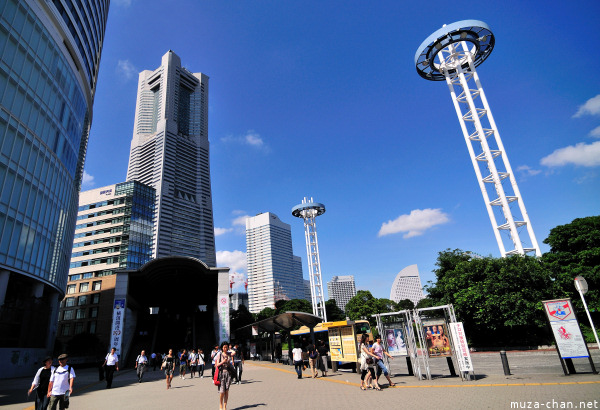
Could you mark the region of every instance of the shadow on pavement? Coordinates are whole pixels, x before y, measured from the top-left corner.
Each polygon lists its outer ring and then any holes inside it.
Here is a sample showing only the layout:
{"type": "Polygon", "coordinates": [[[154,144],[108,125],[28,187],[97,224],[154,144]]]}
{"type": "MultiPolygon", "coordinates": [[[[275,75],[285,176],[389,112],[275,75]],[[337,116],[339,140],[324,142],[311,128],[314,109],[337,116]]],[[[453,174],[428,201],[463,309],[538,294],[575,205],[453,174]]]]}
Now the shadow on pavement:
{"type": "Polygon", "coordinates": [[[237,407],[231,410],[238,410],[254,408],[261,406],[266,406],[266,404],[264,403],[260,403],[256,404],[246,405],[238,407],[237,407]]]}

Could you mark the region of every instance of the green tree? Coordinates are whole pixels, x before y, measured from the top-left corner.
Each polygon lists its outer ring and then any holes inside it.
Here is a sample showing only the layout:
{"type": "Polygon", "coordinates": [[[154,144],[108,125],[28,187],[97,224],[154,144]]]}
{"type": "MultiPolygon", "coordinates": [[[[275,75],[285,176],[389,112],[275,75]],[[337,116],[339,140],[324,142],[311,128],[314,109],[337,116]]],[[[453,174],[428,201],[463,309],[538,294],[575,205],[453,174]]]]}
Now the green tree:
{"type": "Polygon", "coordinates": [[[330,299],[325,302],[326,313],[328,322],[329,321],[340,321],[345,320],[346,316],[342,310],[338,307],[336,302],[334,299],[330,299]]]}
{"type": "Polygon", "coordinates": [[[508,346],[529,345],[547,342],[549,338],[541,301],[553,296],[553,284],[549,274],[540,261],[534,257],[524,256],[513,256],[504,258],[476,257],[469,253],[456,249],[440,252],[436,264],[436,283],[426,287],[430,298],[437,304],[453,304],[458,319],[464,323],[467,335],[473,344],[479,346],[508,346]]]}
{"type": "Polygon", "coordinates": [[[436,306],[436,301],[431,298],[428,296],[418,301],[420,302],[418,302],[415,308],[424,308],[436,306]]]}
{"type": "Polygon", "coordinates": [[[396,305],[398,310],[411,310],[415,308],[415,306],[413,302],[409,299],[402,299],[404,300],[400,300],[396,305]]]}
{"type": "Polygon", "coordinates": [[[290,311],[291,312],[299,312],[312,313],[313,311],[312,306],[310,302],[304,299],[290,299],[292,300],[285,301],[285,303],[281,305],[281,308],[277,310],[277,313],[282,313],[290,311]]]}
{"type": "Polygon", "coordinates": [[[568,297],[572,299],[582,323],[588,323],[579,294],[574,287],[574,278],[579,275],[583,276],[588,284],[589,290],[585,297],[592,313],[595,324],[600,320],[600,313],[592,308],[600,305],[600,216],[574,219],[571,223],[554,227],[544,242],[551,247],[550,251],[544,254],[542,259],[552,276],[556,287],[554,298],[568,297]]]}
{"type": "Polygon", "coordinates": [[[275,309],[268,307],[267,307],[263,309],[255,316],[256,321],[258,321],[269,318],[276,315],[277,314],[275,309]]]}
{"type": "Polygon", "coordinates": [[[375,326],[376,322],[375,318],[371,317],[374,314],[391,312],[395,310],[396,306],[394,302],[388,299],[380,299],[374,298],[370,291],[359,290],[356,295],[346,304],[346,312],[348,317],[352,320],[367,319],[373,328],[375,326]]]}
{"type": "Polygon", "coordinates": [[[254,316],[250,313],[245,305],[241,304],[237,310],[232,310],[230,314],[230,326],[233,331],[250,324],[254,322],[254,316]]]}

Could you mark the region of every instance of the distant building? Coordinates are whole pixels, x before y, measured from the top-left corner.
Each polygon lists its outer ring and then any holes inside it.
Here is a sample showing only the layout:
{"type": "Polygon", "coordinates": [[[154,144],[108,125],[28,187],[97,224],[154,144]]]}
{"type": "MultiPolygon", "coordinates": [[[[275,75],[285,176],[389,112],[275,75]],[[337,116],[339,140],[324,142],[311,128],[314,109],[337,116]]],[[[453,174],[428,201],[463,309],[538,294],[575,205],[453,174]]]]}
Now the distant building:
{"type": "Polygon", "coordinates": [[[78,200],[93,114],[92,110],[110,1],[106,0],[51,1],[31,0],[1,0],[0,5],[0,281],[0,360],[3,364],[0,378],[29,376],[38,368],[42,359],[52,352],[55,339],[59,304],[65,292],[78,200]]]}
{"type": "Polygon", "coordinates": [[[345,312],[345,308],[347,303],[356,295],[356,289],[354,276],[334,276],[327,284],[328,289],[329,299],[334,299],[337,305],[341,310],[345,312]]]}
{"type": "Polygon", "coordinates": [[[234,293],[230,295],[230,308],[234,310],[238,310],[241,305],[245,305],[247,309],[248,307],[249,309],[248,297],[248,293],[243,292],[237,292],[239,293],[234,293]]]}
{"type": "Polygon", "coordinates": [[[81,192],[71,260],[65,297],[60,306],[57,340],[65,345],[73,336],[83,333],[95,334],[106,348],[110,348],[111,327],[116,274],[118,270],[139,268],[151,259],[155,193],[154,189],[138,182],[132,181],[81,192]]]}
{"type": "Polygon", "coordinates": [[[395,302],[399,302],[400,300],[409,299],[416,305],[420,300],[424,298],[421,281],[418,269],[416,264],[407,267],[398,273],[391,288],[390,299],[395,302]]]}
{"type": "Polygon", "coordinates": [[[303,299],[304,299],[312,303],[311,288],[310,284],[310,280],[304,279],[303,278],[304,288],[304,295],[303,299]]]}
{"type": "Polygon", "coordinates": [[[256,313],[267,307],[273,308],[276,299],[297,299],[304,298],[304,285],[302,275],[300,258],[293,255],[290,225],[283,222],[273,213],[267,212],[246,219],[246,234],[249,306],[250,312],[256,313]]]}

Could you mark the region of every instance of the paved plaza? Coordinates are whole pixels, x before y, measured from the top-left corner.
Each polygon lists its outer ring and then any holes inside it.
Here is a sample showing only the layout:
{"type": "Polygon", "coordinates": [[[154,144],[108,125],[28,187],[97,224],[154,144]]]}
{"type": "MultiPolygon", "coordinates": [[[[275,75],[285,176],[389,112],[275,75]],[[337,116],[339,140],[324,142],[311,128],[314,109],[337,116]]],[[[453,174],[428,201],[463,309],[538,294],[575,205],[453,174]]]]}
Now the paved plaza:
{"type": "MultiPolygon", "coordinates": [[[[585,361],[576,361],[577,375],[564,376],[555,353],[526,353],[508,352],[512,376],[504,376],[498,354],[473,354],[474,365],[481,369],[474,381],[463,381],[458,377],[450,377],[444,359],[433,361],[432,370],[433,380],[420,380],[406,374],[405,358],[400,358],[393,367],[395,387],[388,387],[382,377],[383,392],[359,390],[360,376],[348,370],[332,373],[326,378],[309,379],[307,370],[302,380],[297,379],[293,367],[269,362],[246,362],[242,385],[231,385],[229,409],[368,409],[376,408],[455,409],[510,409],[513,401],[513,408],[600,408],[600,376],[591,373],[585,361]]],[[[147,372],[143,383],[137,383],[135,372],[129,369],[116,373],[112,389],[106,390],[104,382],[99,382],[96,369],[76,369],[75,391],[71,399],[71,409],[141,409],[198,408],[205,409],[218,408],[218,395],[210,377],[183,380],[175,376],[172,389],[167,391],[162,371],[147,372]]],[[[11,380],[0,380],[0,406],[4,409],[33,409],[33,402],[25,399],[31,378],[11,380]]],[[[597,351],[593,351],[596,363],[600,363],[597,351]]]]}

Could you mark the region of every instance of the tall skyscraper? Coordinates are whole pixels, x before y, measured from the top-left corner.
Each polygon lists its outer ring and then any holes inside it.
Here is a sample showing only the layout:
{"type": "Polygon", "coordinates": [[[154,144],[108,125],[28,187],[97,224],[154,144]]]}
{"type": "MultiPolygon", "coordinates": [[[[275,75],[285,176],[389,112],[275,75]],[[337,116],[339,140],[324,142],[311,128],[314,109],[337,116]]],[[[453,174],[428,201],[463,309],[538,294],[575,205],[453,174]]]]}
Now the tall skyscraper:
{"type": "MultiPolygon", "coordinates": [[[[110,347],[111,328],[116,271],[120,269],[130,270],[139,268],[151,259],[155,194],[154,189],[136,181],[131,181],[81,192],[78,215],[65,299],[61,303],[57,340],[66,344],[71,337],[85,332],[96,335],[102,344],[110,347]]],[[[90,352],[86,355],[95,355],[102,352],[90,352]]]]}
{"type": "Polygon", "coordinates": [[[0,6],[0,274],[0,361],[5,364],[0,377],[10,377],[29,374],[46,354],[51,352],[56,332],[58,303],[65,291],[77,211],[78,198],[92,117],[92,108],[110,0],[60,0],[46,1],[24,0],[2,0],[0,6]]]}
{"type": "Polygon", "coordinates": [[[273,213],[267,212],[246,219],[246,235],[249,307],[250,312],[256,313],[267,307],[274,307],[275,298],[283,295],[290,299],[302,299],[304,295],[304,283],[300,264],[300,272],[298,268],[298,258],[293,255],[290,225],[283,222],[273,213]]]}
{"type": "Polygon", "coordinates": [[[398,303],[400,300],[409,299],[416,305],[420,300],[424,298],[421,281],[417,265],[415,264],[407,267],[400,271],[396,277],[392,286],[390,296],[390,300],[398,303]]]}
{"type": "Polygon", "coordinates": [[[327,283],[329,299],[334,299],[337,305],[341,310],[345,312],[345,308],[347,303],[356,295],[356,289],[354,276],[334,276],[331,281],[327,283]]]}
{"type": "Polygon", "coordinates": [[[128,181],[137,180],[156,189],[156,216],[153,257],[158,258],[169,256],[187,256],[199,259],[211,267],[216,266],[209,156],[208,125],[208,77],[201,73],[192,73],[182,66],[180,58],[171,50],[162,57],[162,65],[153,71],[143,71],[139,75],[135,120],[127,176],[128,181]]]}

